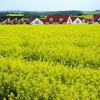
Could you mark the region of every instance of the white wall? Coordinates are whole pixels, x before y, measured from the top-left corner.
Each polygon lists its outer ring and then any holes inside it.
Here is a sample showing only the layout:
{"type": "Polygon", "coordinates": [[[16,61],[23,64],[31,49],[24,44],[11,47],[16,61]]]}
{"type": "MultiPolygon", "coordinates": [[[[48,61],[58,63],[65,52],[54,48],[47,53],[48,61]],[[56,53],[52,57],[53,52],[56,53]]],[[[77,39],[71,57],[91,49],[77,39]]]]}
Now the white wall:
{"type": "Polygon", "coordinates": [[[78,18],[76,18],[73,22],[73,24],[83,24],[83,22],[78,18]]]}
{"type": "Polygon", "coordinates": [[[67,24],[72,24],[72,20],[70,16],[69,16],[67,20],[67,24]]]}
{"type": "Polygon", "coordinates": [[[33,20],[30,24],[45,24],[39,19],[37,18],[33,20]]]}

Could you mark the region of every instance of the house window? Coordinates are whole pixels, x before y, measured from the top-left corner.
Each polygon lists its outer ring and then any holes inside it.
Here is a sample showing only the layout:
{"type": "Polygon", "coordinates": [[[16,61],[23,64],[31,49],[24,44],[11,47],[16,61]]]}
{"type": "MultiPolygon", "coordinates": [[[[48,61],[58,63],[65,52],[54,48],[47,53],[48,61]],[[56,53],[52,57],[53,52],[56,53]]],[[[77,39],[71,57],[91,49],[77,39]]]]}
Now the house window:
{"type": "Polygon", "coordinates": [[[76,23],[79,23],[79,20],[76,20],[76,23]]]}
{"type": "Polygon", "coordinates": [[[54,18],[50,18],[49,21],[50,24],[52,24],[54,20],[52,19],[54,18]]]}
{"type": "Polygon", "coordinates": [[[39,24],[39,21],[37,20],[35,20],[35,24],[39,24]]]}
{"type": "Polygon", "coordinates": [[[59,18],[59,24],[63,24],[63,18],[59,18]]]}
{"type": "Polygon", "coordinates": [[[72,23],[70,19],[68,20],[68,24],[71,24],[72,23]]]}

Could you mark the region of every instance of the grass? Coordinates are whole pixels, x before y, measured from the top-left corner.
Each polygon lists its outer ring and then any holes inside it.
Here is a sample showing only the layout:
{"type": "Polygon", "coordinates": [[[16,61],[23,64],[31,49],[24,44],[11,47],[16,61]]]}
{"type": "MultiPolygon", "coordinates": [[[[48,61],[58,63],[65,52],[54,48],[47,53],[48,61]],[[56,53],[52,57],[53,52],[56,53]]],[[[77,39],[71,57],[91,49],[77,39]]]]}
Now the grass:
{"type": "Polygon", "coordinates": [[[100,81],[100,29],[100,25],[96,24],[97,25],[1,25],[0,28],[0,88],[1,86],[0,93],[0,100],[6,99],[7,100],[62,100],[99,100],[100,98],[100,85],[99,87],[100,81]]]}
{"type": "MultiPolygon", "coordinates": [[[[82,15],[82,17],[87,18],[93,18],[93,14],[88,14],[90,15],[86,14],[88,15],[82,15]]],[[[80,15],[80,17],[81,17],[81,16],[80,15]]]]}
{"type": "Polygon", "coordinates": [[[79,17],[90,18],[90,19],[93,18],[93,14],[85,14],[83,15],[77,17],[79,17]]]}
{"type": "Polygon", "coordinates": [[[7,16],[24,16],[24,14],[18,14],[14,13],[14,15],[12,12],[11,14],[7,14],[7,16]]]}

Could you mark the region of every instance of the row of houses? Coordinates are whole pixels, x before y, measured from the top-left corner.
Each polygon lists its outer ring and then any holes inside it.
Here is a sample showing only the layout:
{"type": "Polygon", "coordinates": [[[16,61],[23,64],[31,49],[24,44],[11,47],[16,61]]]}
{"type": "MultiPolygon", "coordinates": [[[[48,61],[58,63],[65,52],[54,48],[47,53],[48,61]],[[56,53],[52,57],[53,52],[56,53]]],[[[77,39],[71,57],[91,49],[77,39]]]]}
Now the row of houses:
{"type": "Polygon", "coordinates": [[[93,15],[93,18],[89,18],[79,17],[73,16],[59,15],[50,15],[45,18],[39,18],[41,19],[37,18],[33,18],[35,17],[28,18],[26,19],[21,16],[4,16],[2,17],[1,15],[0,20],[0,24],[89,24],[96,23],[100,23],[100,15],[93,15]]]}
{"type": "Polygon", "coordinates": [[[23,16],[0,16],[0,24],[27,24],[28,20],[24,19],[23,16]]]}
{"type": "Polygon", "coordinates": [[[57,15],[49,15],[47,18],[43,19],[39,19],[37,18],[33,20],[30,24],[82,24],[89,23],[93,23],[93,19],[86,19],[83,17],[77,17],[71,16],[57,15]]]}

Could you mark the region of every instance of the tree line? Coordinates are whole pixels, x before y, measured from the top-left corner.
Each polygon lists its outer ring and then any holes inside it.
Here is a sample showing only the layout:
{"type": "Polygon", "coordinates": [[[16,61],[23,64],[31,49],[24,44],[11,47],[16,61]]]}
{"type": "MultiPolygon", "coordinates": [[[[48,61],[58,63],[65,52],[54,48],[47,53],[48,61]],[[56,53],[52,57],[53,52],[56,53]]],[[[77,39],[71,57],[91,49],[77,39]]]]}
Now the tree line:
{"type": "Polygon", "coordinates": [[[29,17],[39,17],[37,18],[45,17],[49,15],[53,15],[51,14],[58,15],[65,15],[76,16],[80,16],[84,14],[80,11],[43,11],[39,12],[33,11],[18,11],[20,12],[16,11],[9,11],[5,12],[0,12],[0,16],[8,16],[9,14],[13,15],[11,14],[16,14],[17,17],[19,14],[23,14],[21,15],[26,18],[29,17]]]}

